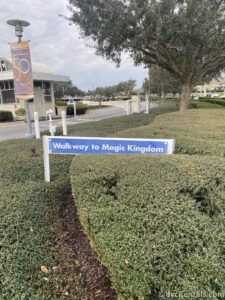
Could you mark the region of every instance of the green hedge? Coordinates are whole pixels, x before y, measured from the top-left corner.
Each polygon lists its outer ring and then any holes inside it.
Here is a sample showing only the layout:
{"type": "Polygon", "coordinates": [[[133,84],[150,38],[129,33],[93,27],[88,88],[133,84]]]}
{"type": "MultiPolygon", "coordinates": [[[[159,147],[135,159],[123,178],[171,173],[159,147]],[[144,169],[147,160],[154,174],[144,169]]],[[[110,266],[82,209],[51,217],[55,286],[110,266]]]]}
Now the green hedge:
{"type": "Polygon", "coordinates": [[[62,101],[58,100],[56,102],[56,106],[68,106],[68,103],[66,101],[62,101]]]}
{"type": "MultiPolygon", "coordinates": [[[[76,111],[77,115],[80,115],[85,114],[86,110],[87,112],[88,107],[89,106],[84,104],[78,103],[76,105],[76,111]]],[[[67,110],[67,115],[74,115],[74,106],[72,105],[68,105],[67,110]]]]}
{"type": "Polygon", "coordinates": [[[20,108],[16,110],[15,113],[17,115],[21,115],[19,116],[23,115],[22,116],[25,115],[26,115],[26,110],[24,108],[20,108]]]}
{"type": "Polygon", "coordinates": [[[212,104],[217,104],[223,106],[225,106],[225,98],[210,98],[204,97],[206,98],[201,97],[198,101],[205,102],[212,104]]]}
{"type": "Polygon", "coordinates": [[[13,120],[13,116],[12,112],[8,111],[0,111],[0,122],[8,121],[12,121],[13,120]]]}
{"type": "Polygon", "coordinates": [[[177,112],[159,115],[155,118],[154,122],[146,126],[120,131],[117,135],[118,137],[131,138],[171,138],[176,140],[176,153],[194,155],[213,155],[223,157],[225,156],[225,144],[224,131],[225,109],[193,109],[182,112],[177,112]]]}
{"type": "Polygon", "coordinates": [[[79,213],[81,221],[90,240],[102,263],[108,268],[112,282],[121,299],[158,299],[168,292],[175,292],[182,291],[188,293],[198,292],[207,293],[213,292],[221,293],[225,287],[224,241],[225,237],[224,211],[225,207],[225,192],[224,188],[225,158],[219,158],[215,160],[208,157],[172,156],[91,156],[85,156],[74,159],[70,171],[73,194],[79,213]]]}
{"type": "MultiPolygon", "coordinates": [[[[68,173],[68,169],[71,161],[71,157],[51,157],[51,183],[44,183],[44,177],[42,143],[41,141],[19,139],[21,140],[13,140],[0,143],[0,160],[1,164],[0,173],[0,279],[0,300],[29,299],[35,300],[46,299],[62,299],[66,281],[69,275],[64,273],[62,277],[58,279],[58,274],[51,269],[62,263],[62,255],[59,245],[59,239],[62,234],[61,214],[63,202],[70,192],[70,185],[68,173]],[[45,275],[41,270],[41,266],[46,266],[51,273],[45,275]],[[31,150],[34,146],[38,155],[37,157],[31,157],[31,150]]],[[[70,254],[67,251],[66,255],[68,259],[70,254]]],[[[75,289],[79,287],[75,281],[75,289]]],[[[75,264],[74,259],[71,263],[75,264]]]]}

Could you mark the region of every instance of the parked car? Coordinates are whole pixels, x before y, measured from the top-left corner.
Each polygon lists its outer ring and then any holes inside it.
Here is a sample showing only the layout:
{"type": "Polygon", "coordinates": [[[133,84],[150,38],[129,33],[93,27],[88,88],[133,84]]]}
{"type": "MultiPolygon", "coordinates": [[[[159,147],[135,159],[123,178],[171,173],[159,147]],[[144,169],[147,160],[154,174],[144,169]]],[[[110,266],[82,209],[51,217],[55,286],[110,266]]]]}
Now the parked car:
{"type": "Polygon", "coordinates": [[[219,95],[217,94],[212,94],[211,97],[214,98],[219,98],[219,95]]]}

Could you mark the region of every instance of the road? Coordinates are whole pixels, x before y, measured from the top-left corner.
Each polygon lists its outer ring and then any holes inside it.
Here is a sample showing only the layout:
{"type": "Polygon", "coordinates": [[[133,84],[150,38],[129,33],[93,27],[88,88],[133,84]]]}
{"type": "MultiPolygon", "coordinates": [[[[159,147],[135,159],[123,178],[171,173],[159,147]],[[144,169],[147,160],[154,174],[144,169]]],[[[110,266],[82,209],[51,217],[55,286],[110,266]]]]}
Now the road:
{"type": "MultiPolygon", "coordinates": [[[[97,121],[110,118],[122,116],[127,114],[125,110],[121,108],[117,107],[109,107],[100,109],[93,110],[89,110],[85,115],[81,115],[73,117],[67,119],[67,125],[79,124],[89,122],[97,121]]],[[[11,139],[24,138],[27,131],[27,124],[23,121],[15,121],[17,122],[0,123],[0,141],[8,140],[11,139]]],[[[40,131],[48,130],[49,121],[40,121],[40,131]]],[[[61,119],[55,119],[52,123],[60,128],[62,125],[61,119]]],[[[145,108],[145,103],[141,102],[141,107],[143,111],[145,108]]],[[[34,133],[34,123],[32,123],[33,131],[34,133]]]]}
{"type": "MultiPolygon", "coordinates": [[[[81,115],[74,117],[68,118],[67,121],[67,125],[79,124],[81,123],[97,121],[109,118],[122,116],[127,114],[126,113],[123,109],[115,107],[108,107],[110,108],[105,108],[94,110],[89,110],[85,115],[81,115]]],[[[25,134],[27,131],[27,124],[23,121],[15,121],[17,122],[1,123],[0,124],[0,141],[7,140],[11,139],[24,138],[25,134]]],[[[49,122],[47,121],[40,121],[40,130],[43,131],[48,129],[49,122]]],[[[53,124],[59,127],[63,125],[62,124],[61,119],[54,119],[53,124]]],[[[32,123],[33,130],[34,132],[34,123],[32,123]]]]}

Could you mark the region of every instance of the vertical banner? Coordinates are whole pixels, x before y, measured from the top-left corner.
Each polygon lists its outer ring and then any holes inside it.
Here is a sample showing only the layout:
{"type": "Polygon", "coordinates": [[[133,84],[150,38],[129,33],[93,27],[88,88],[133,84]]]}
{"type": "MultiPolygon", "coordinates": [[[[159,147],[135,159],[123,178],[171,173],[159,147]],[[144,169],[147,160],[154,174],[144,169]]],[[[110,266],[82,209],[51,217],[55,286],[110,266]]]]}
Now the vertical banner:
{"type": "Polygon", "coordinates": [[[21,100],[26,101],[34,98],[34,91],[32,74],[32,70],[30,53],[29,42],[27,41],[23,41],[19,43],[12,43],[11,46],[12,63],[13,67],[14,80],[14,84],[15,98],[21,100]]]}

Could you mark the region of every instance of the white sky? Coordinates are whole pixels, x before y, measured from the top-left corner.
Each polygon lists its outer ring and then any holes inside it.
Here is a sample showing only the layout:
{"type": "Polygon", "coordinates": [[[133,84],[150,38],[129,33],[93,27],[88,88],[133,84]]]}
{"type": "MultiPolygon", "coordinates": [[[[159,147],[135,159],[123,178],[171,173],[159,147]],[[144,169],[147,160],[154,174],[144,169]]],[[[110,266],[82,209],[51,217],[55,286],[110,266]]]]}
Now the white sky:
{"type": "Polygon", "coordinates": [[[95,55],[95,50],[87,46],[85,42],[79,37],[79,31],[74,25],[70,26],[67,20],[58,16],[62,14],[70,16],[70,12],[67,8],[68,0],[0,0],[0,57],[5,57],[10,58],[10,54],[9,43],[17,40],[14,28],[5,23],[10,19],[23,19],[31,23],[31,26],[24,29],[24,40],[30,40],[31,52],[31,56],[33,61],[47,64],[52,70],[55,73],[69,76],[75,85],[84,90],[92,89],[98,86],[104,86],[113,85],[131,78],[137,80],[137,88],[141,87],[144,79],[147,75],[147,70],[142,67],[134,67],[132,60],[125,56],[121,63],[121,67],[117,69],[114,64],[100,57],[95,55]]]}

